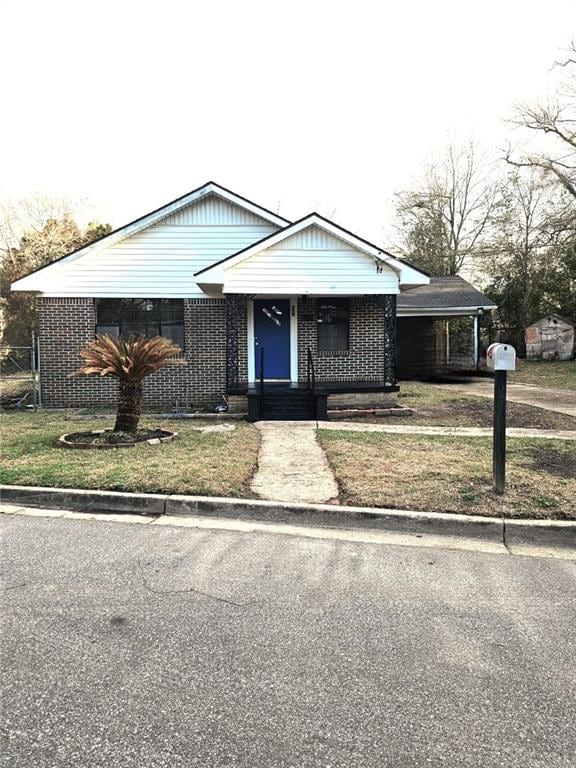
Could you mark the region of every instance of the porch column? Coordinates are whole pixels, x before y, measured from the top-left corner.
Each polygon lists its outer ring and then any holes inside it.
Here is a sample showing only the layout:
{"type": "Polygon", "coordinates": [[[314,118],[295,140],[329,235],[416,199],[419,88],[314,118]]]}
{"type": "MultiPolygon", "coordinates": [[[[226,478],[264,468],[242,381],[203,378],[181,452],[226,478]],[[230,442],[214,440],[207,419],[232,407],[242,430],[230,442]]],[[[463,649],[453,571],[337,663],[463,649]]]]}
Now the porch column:
{"type": "Polygon", "coordinates": [[[230,294],[225,296],[226,318],[226,378],[227,388],[237,386],[240,382],[239,369],[239,351],[240,343],[239,339],[240,329],[243,325],[242,321],[246,314],[247,300],[245,295],[230,294]]]}
{"type": "Polygon", "coordinates": [[[381,296],[381,303],[384,313],[384,369],[383,374],[385,385],[396,385],[396,332],[397,310],[397,297],[393,294],[381,296]]]}
{"type": "Polygon", "coordinates": [[[479,318],[478,314],[473,316],[473,365],[474,369],[478,369],[479,365],[479,318]]]}

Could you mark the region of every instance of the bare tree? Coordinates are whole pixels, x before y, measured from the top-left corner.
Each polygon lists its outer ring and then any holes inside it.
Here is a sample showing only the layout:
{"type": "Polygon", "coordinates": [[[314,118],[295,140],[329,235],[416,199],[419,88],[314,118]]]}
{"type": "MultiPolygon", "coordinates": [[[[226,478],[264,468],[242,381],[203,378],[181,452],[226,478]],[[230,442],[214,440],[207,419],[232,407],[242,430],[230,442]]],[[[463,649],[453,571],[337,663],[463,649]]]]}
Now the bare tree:
{"type": "Polygon", "coordinates": [[[418,188],[398,193],[396,209],[402,252],[415,264],[435,275],[457,275],[467,261],[479,253],[493,213],[496,200],[495,185],[490,182],[483,160],[479,158],[474,143],[470,142],[459,150],[450,143],[440,163],[429,165],[418,188]]]}
{"type": "Polygon", "coordinates": [[[526,167],[540,170],[546,179],[559,184],[576,202],[576,44],[572,43],[567,51],[567,55],[563,60],[556,62],[556,67],[566,70],[566,76],[560,85],[556,96],[541,104],[519,104],[516,109],[516,117],[510,122],[545,140],[544,145],[531,151],[515,152],[511,149],[507,151],[505,160],[510,164],[517,167],[526,167]]]}
{"type": "Polygon", "coordinates": [[[31,330],[35,327],[36,321],[34,302],[29,294],[11,292],[10,285],[24,275],[48,264],[72,251],[112,231],[109,225],[89,223],[83,231],[75,222],[71,206],[62,199],[37,196],[17,204],[9,203],[0,206],[0,333],[3,343],[14,345],[29,343],[31,330]]]}
{"type": "Polygon", "coordinates": [[[490,295],[498,301],[500,318],[505,326],[517,326],[520,330],[546,312],[556,309],[555,298],[550,290],[559,274],[561,266],[560,261],[567,239],[567,235],[558,232],[554,224],[558,202],[557,196],[541,176],[528,170],[514,169],[502,186],[498,212],[494,219],[492,229],[493,237],[490,250],[484,261],[484,268],[492,283],[488,288],[490,295]]]}

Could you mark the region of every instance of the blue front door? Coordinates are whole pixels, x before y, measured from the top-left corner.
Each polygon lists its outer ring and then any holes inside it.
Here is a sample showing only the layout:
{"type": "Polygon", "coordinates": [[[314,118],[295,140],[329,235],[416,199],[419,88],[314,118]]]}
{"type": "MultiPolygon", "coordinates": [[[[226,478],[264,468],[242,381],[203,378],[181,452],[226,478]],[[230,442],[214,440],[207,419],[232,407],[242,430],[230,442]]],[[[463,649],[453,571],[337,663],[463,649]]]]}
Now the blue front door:
{"type": "Polygon", "coordinates": [[[261,349],[264,349],[264,378],[269,379],[290,379],[290,301],[286,299],[259,299],[254,301],[254,339],[255,343],[254,354],[256,379],[260,376],[261,349]]]}

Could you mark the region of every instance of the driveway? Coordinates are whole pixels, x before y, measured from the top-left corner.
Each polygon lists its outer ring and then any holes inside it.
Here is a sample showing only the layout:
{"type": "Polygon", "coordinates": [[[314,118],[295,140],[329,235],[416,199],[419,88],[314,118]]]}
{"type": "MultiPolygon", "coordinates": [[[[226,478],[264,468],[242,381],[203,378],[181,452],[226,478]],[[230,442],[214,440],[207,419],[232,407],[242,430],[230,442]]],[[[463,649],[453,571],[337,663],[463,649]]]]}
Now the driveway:
{"type": "MultiPolygon", "coordinates": [[[[561,413],[576,417],[576,391],[552,389],[525,384],[514,384],[508,381],[507,388],[507,399],[510,401],[561,413]]],[[[448,384],[435,384],[431,385],[455,392],[461,392],[467,394],[493,398],[494,382],[490,379],[479,378],[471,379],[467,382],[456,382],[448,384]]]]}
{"type": "Polygon", "coordinates": [[[150,768],[260,768],[371,768],[473,767],[572,768],[576,746],[574,723],[576,578],[574,564],[568,561],[303,538],[269,534],[15,516],[2,517],[3,542],[3,766],[15,767],[150,768]]]}

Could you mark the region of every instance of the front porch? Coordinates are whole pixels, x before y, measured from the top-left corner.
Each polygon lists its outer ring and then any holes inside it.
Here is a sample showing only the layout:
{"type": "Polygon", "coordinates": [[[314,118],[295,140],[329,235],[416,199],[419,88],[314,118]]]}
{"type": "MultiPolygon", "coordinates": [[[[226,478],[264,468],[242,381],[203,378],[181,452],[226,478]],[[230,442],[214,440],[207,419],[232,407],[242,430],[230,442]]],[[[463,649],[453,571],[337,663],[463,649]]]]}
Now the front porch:
{"type": "Polygon", "coordinates": [[[226,296],[226,391],[229,396],[246,396],[249,418],[254,421],[261,419],[324,419],[329,406],[340,404],[345,407],[352,404],[388,406],[394,402],[398,387],[396,381],[396,294],[328,297],[297,296],[264,298],[251,295],[232,294],[226,296]]]}

